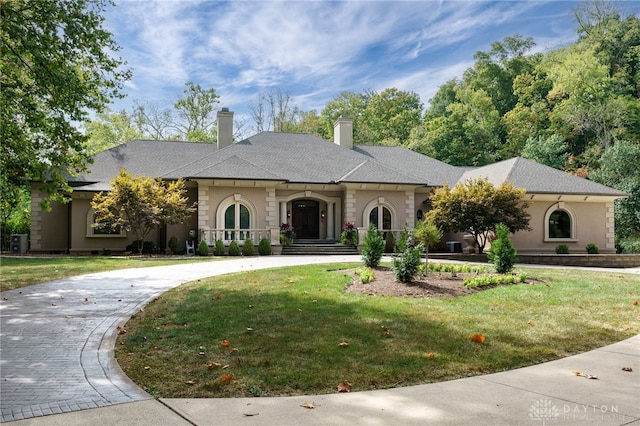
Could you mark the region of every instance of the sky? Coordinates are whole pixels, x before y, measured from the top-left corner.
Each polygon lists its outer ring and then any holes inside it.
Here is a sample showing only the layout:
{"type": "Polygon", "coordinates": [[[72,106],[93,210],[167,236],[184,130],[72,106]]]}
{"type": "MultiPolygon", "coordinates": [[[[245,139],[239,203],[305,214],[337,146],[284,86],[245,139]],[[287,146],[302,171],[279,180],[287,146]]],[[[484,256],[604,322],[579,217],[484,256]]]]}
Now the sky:
{"type": "MultiPolygon", "coordinates": [[[[450,79],[461,77],[465,69],[474,65],[474,52],[490,50],[492,43],[517,34],[533,38],[537,45],[532,52],[543,52],[570,44],[577,38],[572,9],[582,3],[575,1],[430,1],[278,1],[116,0],[116,7],[107,9],[105,25],[122,49],[116,53],[126,61],[134,74],[122,91],[128,96],[112,105],[113,110],[130,110],[136,101],[171,107],[189,81],[214,89],[220,97],[220,107],[226,107],[248,120],[251,105],[256,103],[259,94],[277,89],[290,97],[294,105],[305,111],[315,110],[319,113],[327,103],[342,92],[382,91],[392,87],[418,94],[425,107],[441,85],[450,79]]],[[[637,8],[637,2],[626,1],[620,3],[624,9],[637,8]]]]}

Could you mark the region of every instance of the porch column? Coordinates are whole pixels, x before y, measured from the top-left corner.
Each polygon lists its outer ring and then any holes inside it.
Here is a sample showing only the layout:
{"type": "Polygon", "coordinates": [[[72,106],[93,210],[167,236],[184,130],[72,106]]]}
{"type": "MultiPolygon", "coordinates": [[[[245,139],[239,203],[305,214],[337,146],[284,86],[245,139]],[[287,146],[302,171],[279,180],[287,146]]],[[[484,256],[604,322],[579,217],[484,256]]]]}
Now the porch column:
{"type": "Polygon", "coordinates": [[[333,202],[328,202],[327,205],[327,240],[331,240],[335,239],[335,224],[334,213],[335,203],[333,202]]]}
{"type": "Polygon", "coordinates": [[[280,224],[278,224],[278,228],[279,228],[281,224],[288,223],[287,220],[287,202],[281,202],[280,205],[280,224]]]}

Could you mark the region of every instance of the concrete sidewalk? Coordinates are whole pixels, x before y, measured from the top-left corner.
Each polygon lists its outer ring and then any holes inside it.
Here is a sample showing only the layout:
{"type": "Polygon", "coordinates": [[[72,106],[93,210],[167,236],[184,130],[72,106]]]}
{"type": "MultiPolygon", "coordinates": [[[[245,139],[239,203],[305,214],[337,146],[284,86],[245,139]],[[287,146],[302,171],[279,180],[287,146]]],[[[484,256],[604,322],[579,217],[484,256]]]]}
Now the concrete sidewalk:
{"type": "Polygon", "coordinates": [[[253,398],[184,400],[178,399],[154,400],[123,374],[113,356],[117,327],[158,294],[187,281],[220,274],[290,265],[337,262],[360,262],[360,256],[285,257],[271,256],[106,272],[51,282],[2,293],[0,339],[0,406],[3,422],[14,421],[14,425],[80,425],[101,423],[106,425],[255,424],[423,424],[427,422],[442,424],[587,424],[640,424],[640,336],[598,350],[549,363],[508,372],[436,384],[369,392],[285,398],[253,398]],[[599,377],[596,381],[572,374],[576,369],[599,377]],[[314,403],[315,409],[303,408],[305,402],[314,403]],[[632,372],[621,371],[621,367],[632,367],[632,372]]]}

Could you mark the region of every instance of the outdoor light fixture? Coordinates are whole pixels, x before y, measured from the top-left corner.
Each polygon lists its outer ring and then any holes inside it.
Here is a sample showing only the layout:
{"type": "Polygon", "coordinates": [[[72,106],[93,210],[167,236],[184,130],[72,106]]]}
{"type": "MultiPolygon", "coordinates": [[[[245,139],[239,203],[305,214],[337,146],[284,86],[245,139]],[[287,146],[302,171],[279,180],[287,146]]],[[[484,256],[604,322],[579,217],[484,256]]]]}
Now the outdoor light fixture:
{"type": "Polygon", "coordinates": [[[421,209],[417,211],[417,218],[419,221],[423,219],[424,215],[423,216],[423,212],[421,209]]]}
{"type": "Polygon", "coordinates": [[[325,214],[324,210],[322,211],[321,212],[321,218],[324,219],[325,218],[325,214]]]}

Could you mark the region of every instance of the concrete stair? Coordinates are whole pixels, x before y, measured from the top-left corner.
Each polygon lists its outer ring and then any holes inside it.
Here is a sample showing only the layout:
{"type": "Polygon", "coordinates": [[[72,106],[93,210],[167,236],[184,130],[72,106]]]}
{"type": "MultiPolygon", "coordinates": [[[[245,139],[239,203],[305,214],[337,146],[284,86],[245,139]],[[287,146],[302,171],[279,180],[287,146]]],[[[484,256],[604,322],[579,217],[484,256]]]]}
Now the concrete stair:
{"type": "Polygon", "coordinates": [[[359,254],[356,247],[341,245],[338,241],[328,240],[295,240],[294,244],[287,246],[283,246],[281,255],[340,255],[347,254],[355,255],[359,254]]]}

